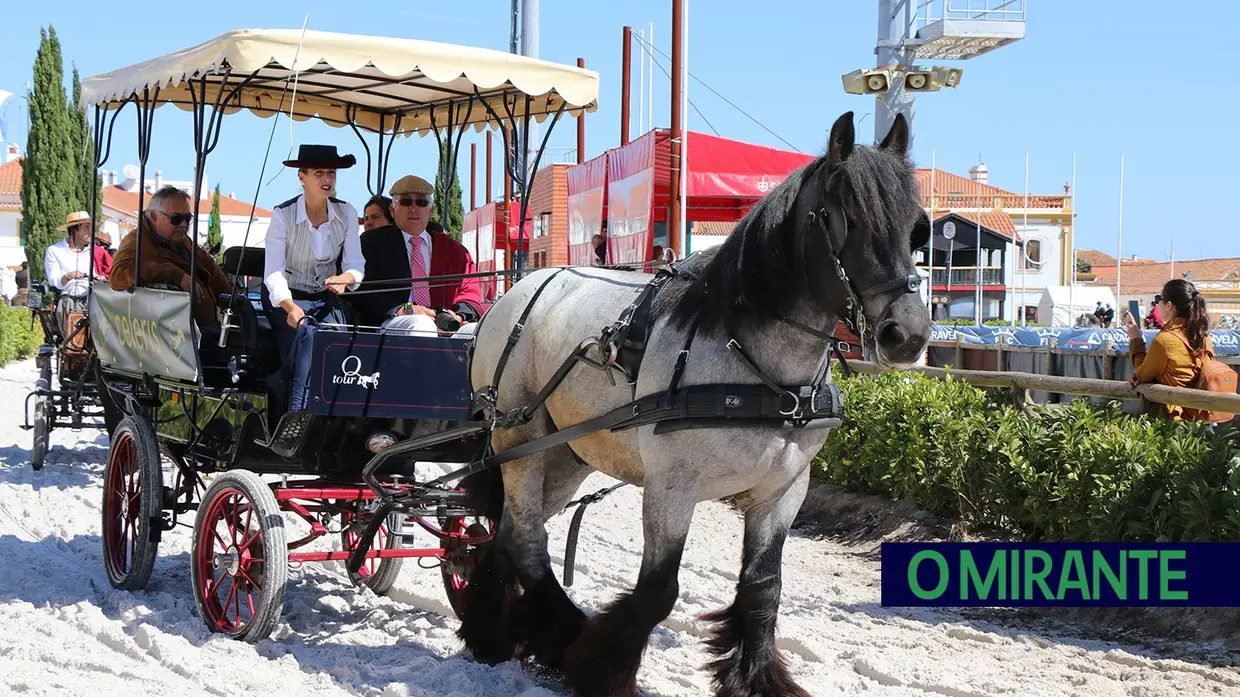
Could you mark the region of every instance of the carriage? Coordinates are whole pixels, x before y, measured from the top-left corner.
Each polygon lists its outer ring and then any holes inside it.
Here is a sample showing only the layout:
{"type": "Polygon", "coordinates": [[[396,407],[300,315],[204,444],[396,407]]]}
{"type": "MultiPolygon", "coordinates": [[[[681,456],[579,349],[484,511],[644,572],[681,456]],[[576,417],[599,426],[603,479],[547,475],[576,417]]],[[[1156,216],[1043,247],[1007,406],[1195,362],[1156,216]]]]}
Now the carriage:
{"type": "Polygon", "coordinates": [[[119,422],[119,412],[98,388],[98,365],[86,312],[75,309],[68,313],[68,333],[62,330],[56,316],[58,291],[49,284],[35,282],[30,284],[25,306],[31,310],[31,327],[37,321],[41,327],[44,340],[36,352],[36,365],[38,372],[35,387],[25,398],[23,430],[32,431],[31,466],[36,471],[42,469],[49,451],[51,433],[57,428],[110,430],[119,422]]]}
{"type": "MultiPolygon", "coordinates": [[[[144,587],[161,534],[196,510],[191,573],[196,601],[211,630],[258,642],[275,627],[289,563],[342,560],[355,581],[383,590],[403,557],[437,558],[446,591],[462,624],[457,633],[477,660],[496,664],[523,655],[564,674],[579,695],[635,695],[638,668],[651,632],[673,610],[680,562],[696,503],[729,498],[746,517],[734,603],[713,614],[712,667],[719,694],[806,696],[778,654],[775,639],[783,543],[807,489],[811,460],[843,417],[843,401],[830,373],[847,362],[831,330],[841,318],[883,365],[909,365],[924,351],[931,325],[911,253],[929,240],[930,222],[919,202],[903,116],[876,146],[857,146],[851,112],[833,123],[826,153],[791,174],[747,213],[724,244],[649,273],[600,267],[523,270],[468,335],[397,336],[354,326],[322,326],[312,335],[309,415],[281,416],[266,379],[278,360],[253,298],[238,292],[217,298],[224,315],[218,333],[193,323],[189,293],[149,287],[119,293],[96,286],[89,297],[104,386],[126,415],[114,432],[105,473],[102,538],[109,579],[118,588],[144,587]],[[635,587],[590,617],[568,597],[551,567],[545,521],[562,512],[593,470],[643,488],[643,557],[635,587]],[[408,528],[428,531],[438,542],[425,549],[405,546],[408,528]],[[341,550],[302,551],[310,541],[339,535],[341,550]],[[292,522],[308,531],[293,540],[292,522]]],[[[313,119],[378,135],[372,192],[382,190],[391,144],[398,136],[429,131],[440,141],[439,184],[450,183],[461,133],[468,127],[501,129],[508,173],[527,193],[547,137],[531,161],[529,123],[595,108],[596,73],[508,54],[422,42],[306,32],[253,31],[228,34],[205,44],[83,82],[83,100],[95,107],[96,165],[108,156],[104,139],[122,106],[133,101],[138,115],[140,166],[144,171],[154,108],[168,101],[193,112],[197,186],[224,114],[246,109],[261,115],[313,119]]],[[[229,251],[224,270],[240,278],[257,276],[259,250],[243,246],[229,251]]],[[[571,572],[578,514],[569,529],[564,574],[571,572]]]]}
{"type": "MultiPolygon", "coordinates": [[[[226,249],[221,267],[234,282],[237,292],[215,298],[222,317],[218,330],[193,321],[191,293],[150,284],[122,292],[94,283],[88,303],[104,388],[124,416],[114,428],[104,475],[102,541],[108,579],[118,589],[141,589],[149,582],[160,538],[185,516],[194,515],[191,572],[196,603],[210,629],[251,642],[266,638],[279,618],[289,564],[348,560],[350,580],[381,594],[391,589],[404,558],[437,559],[448,600],[457,613],[474,552],[492,538],[494,527],[451,474],[434,478],[424,469],[435,464],[479,462],[488,449],[488,425],[478,421],[467,370],[473,342],[468,336],[388,334],[359,325],[322,325],[314,334],[308,411],[289,414],[267,378],[280,367],[278,349],[250,282],[263,276],[263,248],[243,245],[226,249]],[[331,551],[306,551],[307,545],[323,537],[338,538],[331,551]],[[398,509],[377,511],[378,497],[402,497],[398,509]],[[419,530],[436,541],[422,548],[410,544],[419,530]]],[[[354,130],[366,151],[370,193],[383,192],[392,146],[399,137],[433,133],[440,142],[439,182],[450,182],[462,134],[469,128],[500,127],[507,142],[530,123],[595,109],[598,77],[591,71],[489,50],[427,42],[309,31],[245,30],[226,34],[192,48],[83,81],[83,106],[94,108],[96,167],[106,162],[116,117],[131,103],[137,111],[140,170],[143,181],[155,110],[168,102],[193,113],[197,188],[208,156],[219,140],[224,116],[244,109],[264,117],[311,118],[354,130]]],[[[542,151],[505,147],[509,175],[527,187],[542,151]]],[[[196,217],[191,238],[200,239],[196,217]]]]}

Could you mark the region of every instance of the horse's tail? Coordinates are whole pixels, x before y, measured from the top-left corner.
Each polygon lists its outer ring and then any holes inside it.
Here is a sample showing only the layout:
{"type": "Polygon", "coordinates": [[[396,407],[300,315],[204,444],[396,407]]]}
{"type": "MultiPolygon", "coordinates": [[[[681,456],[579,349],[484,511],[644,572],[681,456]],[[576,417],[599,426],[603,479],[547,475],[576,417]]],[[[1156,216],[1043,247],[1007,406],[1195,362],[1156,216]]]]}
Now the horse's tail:
{"type": "Polygon", "coordinates": [[[461,480],[459,487],[466,491],[466,502],[469,507],[490,519],[497,527],[503,514],[504,500],[504,491],[502,471],[500,467],[493,467],[487,470],[468,475],[461,480]]]}

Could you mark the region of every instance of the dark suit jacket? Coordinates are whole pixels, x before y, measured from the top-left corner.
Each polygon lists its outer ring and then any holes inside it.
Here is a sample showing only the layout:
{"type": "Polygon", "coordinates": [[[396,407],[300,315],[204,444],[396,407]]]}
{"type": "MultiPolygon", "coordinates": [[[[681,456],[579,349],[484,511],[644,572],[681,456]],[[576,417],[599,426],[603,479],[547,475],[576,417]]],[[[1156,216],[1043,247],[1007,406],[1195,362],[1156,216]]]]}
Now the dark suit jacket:
{"type": "MultiPolygon", "coordinates": [[[[362,251],[366,261],[365,280],[358,290],[367,290],[371,283],[377,281],[407,281],[412,277],[403,232],[394,224],[364,232],[361,236],[362,251]]],[[[450,309],[457,313],[467,322],[477,321],[486,309],[481,299],[481,284],[478,278],[431,282],[430,294],[433,310],[450,309]]],[[[444,233],[433,232],[430,276],[469,274],[476,272],[474,263],[465,247],[444,233]]],[[[386,292],[370,294],[360,294],[349,298],[363,324],[377,326],[393,315],[394,311],[408,300],[409,285],[386,292]]],[[[391,287],[384,284],[377,288],[391,287]]]]}

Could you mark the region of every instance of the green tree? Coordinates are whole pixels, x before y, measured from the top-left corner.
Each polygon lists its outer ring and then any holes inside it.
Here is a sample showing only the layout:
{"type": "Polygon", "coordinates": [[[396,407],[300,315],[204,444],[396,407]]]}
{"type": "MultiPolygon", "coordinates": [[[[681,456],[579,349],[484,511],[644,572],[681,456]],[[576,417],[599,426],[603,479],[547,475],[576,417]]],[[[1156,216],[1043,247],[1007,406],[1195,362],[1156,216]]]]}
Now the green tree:
{"type": "Polygon", "coordinates": [[[433,220],[443,226],[445,232],[454,239],[460,241],[463,225],[464,213],[459,175],[454,172],[452,183],[447,197],[443,195],[442,184],[438,177],[436,182],[435,201],[436,210],[433,220]],[[445,208],[447,210],[445,222],[445,208]]]}
{"type": "Polygon", "coordinates": [[[215,187],[208,223],[207,248],[215,257],[218,263],[222,263],[222,238],[220,204],[220,196],[221,196],[219,184],[215,187]]]}
{"type": "Polygon", "coordinates": [[[1076,263],[1076,273],[1090,273],[1092,270],[1092,265],[1088,261],[1077,258],[1076,263]]]}
{"type": "Polygon", "coordinates": [[[45,280],[43,260],[46,248],[64,236],[57,228],[62,224],[73,203],[78,184],[73,148],[74,139],[67,107],[60,44],[53,27],[41,30],[41,40],[33,68],[32,92],[29,98],[29,131],[23,168],[22,197],[22,234],[32,280],[45,280]]]}
{"type": "Polygon", "coordinates": [[[81,106],[81,85],[78,69],[74,67],[72,73],[72,102],[68,104],[69,116],[73,137],[72,146],[74,158],[74,166],[77,173],[77,185],[74,189],[71,204],[72,210],[88,210],[91,204],[91,187],[94,187],[95,203],[93,216],[96,220],[100,219],[102,200],[102,178],[94,168],[94,143],[85,108],[81,106]]]}

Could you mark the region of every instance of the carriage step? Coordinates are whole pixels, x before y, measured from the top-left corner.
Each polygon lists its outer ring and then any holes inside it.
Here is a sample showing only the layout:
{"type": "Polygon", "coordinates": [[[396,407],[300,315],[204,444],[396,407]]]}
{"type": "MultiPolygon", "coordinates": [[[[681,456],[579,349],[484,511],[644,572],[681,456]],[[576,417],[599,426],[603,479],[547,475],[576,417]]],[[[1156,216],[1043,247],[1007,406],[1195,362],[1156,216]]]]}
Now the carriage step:
{"type": "Polygon", "coordinates": [[[308,411],[293,411],[283,415],[270,441],[255,440],[256,443],[284,457],[292,457],[299,451],[307,432],[307,428],[312,418],[312,414],[308,411]]]}

